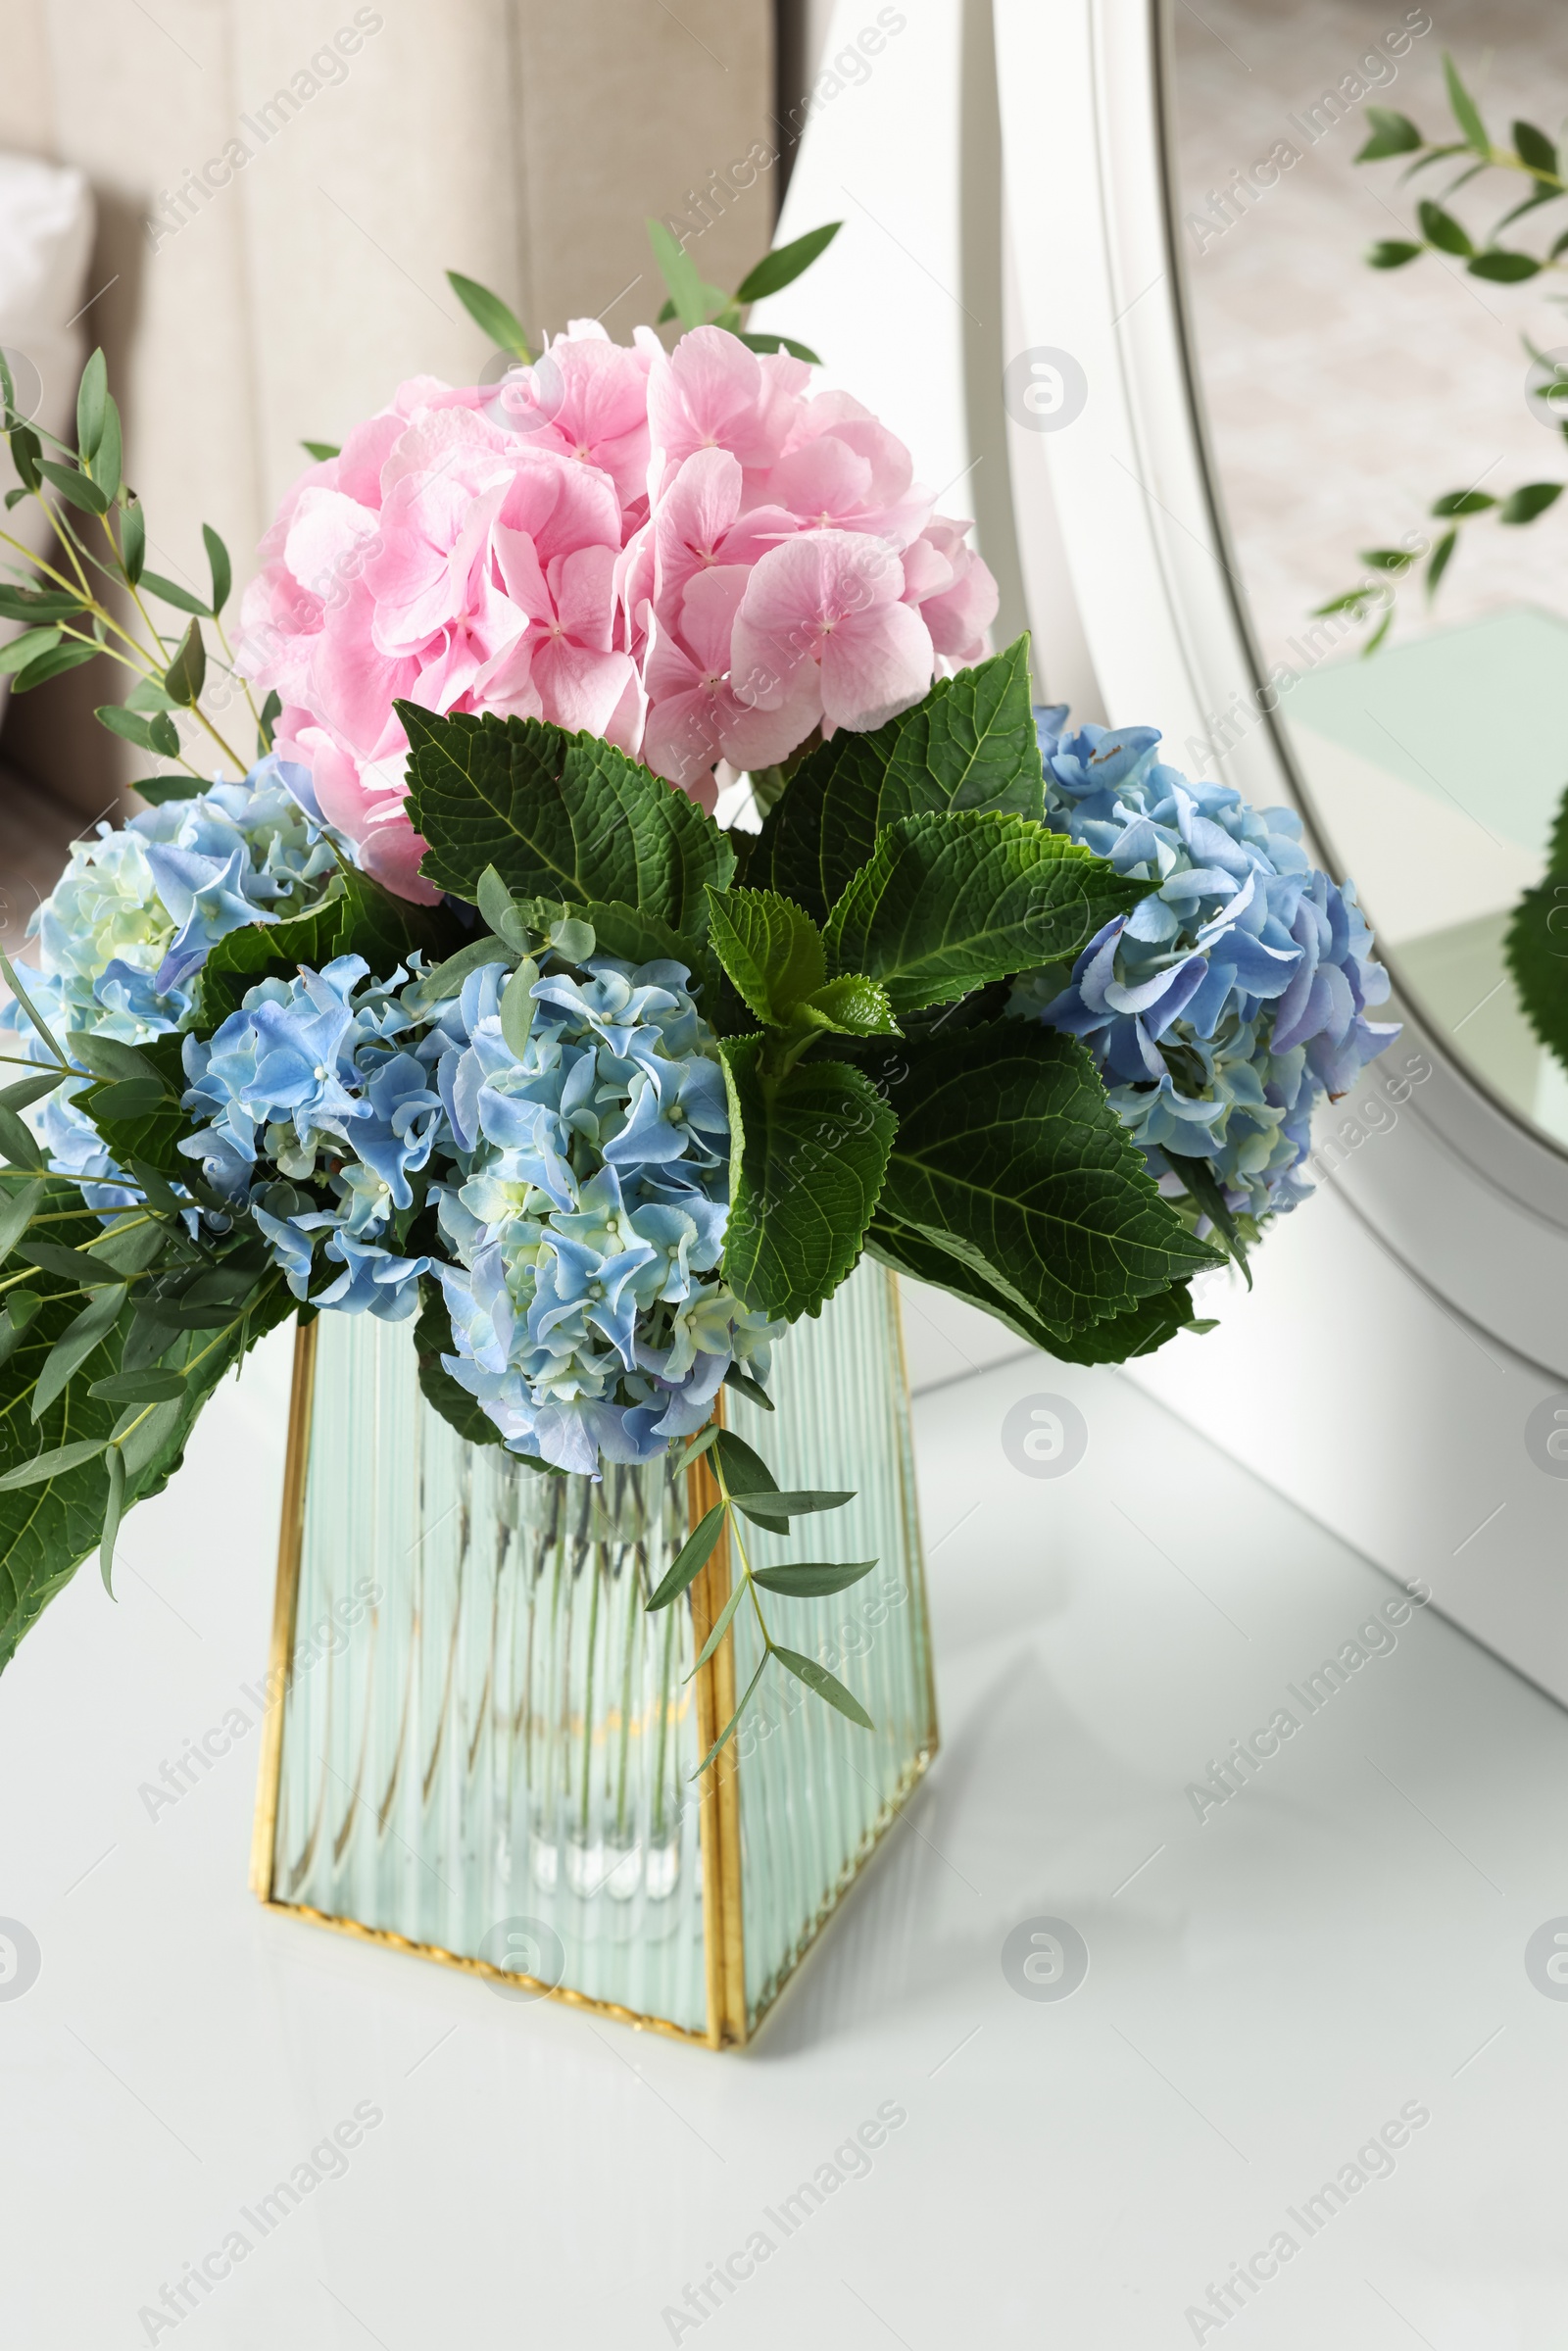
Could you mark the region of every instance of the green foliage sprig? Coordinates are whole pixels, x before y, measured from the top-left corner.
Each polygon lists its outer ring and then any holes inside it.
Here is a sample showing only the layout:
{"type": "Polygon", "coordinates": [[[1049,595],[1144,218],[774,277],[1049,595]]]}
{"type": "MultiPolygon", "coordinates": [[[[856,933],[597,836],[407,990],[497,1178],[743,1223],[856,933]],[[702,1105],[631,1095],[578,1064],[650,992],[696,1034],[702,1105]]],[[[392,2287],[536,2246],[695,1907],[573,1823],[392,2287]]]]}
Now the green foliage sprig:
{"type": "MultiPolygon", "coordinates": [[[[1499,244],[1500,232],[1568,197],[1568,181],[1557,146],[1542,129],[1522,120],[1512,122],[1510,145],[1495,145],[1450,56],[1444,54],[1445,77],[1458,138],[1428,139],[1411,119],[1391,109],[1368,107],[1373,132],[1353,160],[1361,165],[1409,156],[1400,183],[1442,162],[1461,159],[1461,167],[1437,198],[1417,201],[1418,239],[1379,239],[1364,257],[1376,270],[1401,269],[1429,253],[1462,263],[1469,275],[1497,284],[1519,284],[1568,269],[1568,227],[1559,231],[1544,252],[1499,244]],[[1449,197],[1490,171],[1524,176],[1529,190],[1477,238],[1447,207],[1449,197]]],[[[1443,527],[1417,551],[1380,546],[1360,551],[1371,576],[1315,609],[1315,617],[1339,613],[1375,624],[1362,649],[1369,656],[1386,640],[1395,619],[1398,585],[1421,567],[1428,605],[1434,601],[1455,555],[1464,526],[1483,514],[1511,528],[1531,524],[1556,504],[1565,486],[1562,481],[1529,481],[1498,497],[1472,485],[1442,494],[1427,511],[1443,527]]],[[[1568,368],[1524,337],[1524,345],[1539,374],[1536,395],[1568,438],[1568,368]]]]}

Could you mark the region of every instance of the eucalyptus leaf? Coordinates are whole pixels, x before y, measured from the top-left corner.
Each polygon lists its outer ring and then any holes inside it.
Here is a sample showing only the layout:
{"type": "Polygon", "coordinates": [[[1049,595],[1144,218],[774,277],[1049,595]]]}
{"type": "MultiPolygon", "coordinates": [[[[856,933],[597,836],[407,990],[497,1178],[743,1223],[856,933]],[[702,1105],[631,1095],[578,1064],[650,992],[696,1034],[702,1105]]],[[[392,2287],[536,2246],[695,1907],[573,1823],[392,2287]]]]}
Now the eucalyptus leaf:
{"type": "Polygon", "coordinates": [[[1443,58],[1444,73],[1455,121],[1467,144],[1482,157],[1490,157],[1490,141],[1478,109],[1461,79],[1450,56],[1445,51],[1443,58]]]}
{"type": "Polygon", "coordinates": [[[843,225],[842,221],[832,221],[816,228],[768,253],[742,280],[736,290],[737,303],[750,304],[776,292],[800,276],[821,254],[833,240],[843,225]]]}
{"type": "Polygon", "coordinates": [[[41,1418],[83,1362],[101,1346],[116,1324],[128,1292],[122,1284],[105,1290],[81,1309],[53,1347],[39,1373],[32,1396],[30,1418],[35,1422],[41,1418]]]}
{"type": "Polygon", "coordinates": [[[126,1477],[125,1456],[120,1445],[111,1444],[106,1450],[108,1481],[105,1512],[99,1543],[100,1570],[105,1591],[113,1597],[112,1570],[124,1503],[126,1477]]]}
{"type": "Polygon", "coordinates": [[[501,994],[499,1008],[501,1029],[504,1041],[517,1061],[522,1062],[531,1035],[537,1006],[531,992],[539,976],[537,964],[525,957],[511,974],[501,994]]]}
{"type": "Polygon", "coordinates": [[[106,1445],[105,1439],[84,1439],[44,1452],[0,1476],[0,1492],[7,1492],[48,1482],[102,1454],[106,1445]]]}
{"type": "Polygon", "coordinates": [[[774,1644],[770,1651],[788,1671],[847,1718],[866,1730],[874,1730],[875,1726],[870,1716],[844,1684],[816,1661],[793,1650],[774,1644]]]}
{"type": "Polygon", "coordinates": [[[23,1078],[0,1089],[0,1107],[19,1113],[57,1089],[64,1082],[67,1073],[58,1069],[40,1071],[37,1076],[23,1078]]]}
{"type": "Polygon", "coordinates": [[[206,667],[205,648],[198,622],[193,619],[188,626],[179,648],[165,673],[164,684],[172,701],[181,707],[193,708],[199,703],[205,681],[206,667]]]}
{"type": "Polygon", "coordinates": [[[728,1509],[728,1504],[720,1500],[706,1513],[686,1541],[671,1566],[648,1600],[647,1609],[651,1612],[665,1608],[684,1592],[706,1565],[721,1536],[728,1509]]]}
{"type": "Polygon", "coordinates": [[[37,1139],[13,1109],[0,1107],[0,1155],[15,1168],[43,1170],[46,1164],[46,1156],[37,1139]]]}
{"type": "Polygon", "coordinates": [[[39,1211],[49,1190],[47,1179],[40,1177],[14,1191],[0,1186],[0,1264],[9,1257],[35,1213],[39,1211]]]}
{"type": "Polygon", "coordinates": [[[719,1615],[713,1624],[707,1640],[689,1674],[685,1678],[689,1681],[709,1661],[720,1644],[746,1592],[746,1583],[743,1577],[736,1582],[719,1615]]]}
{"type": "Polygon", "coordinates": [[[120,1372],[91,1383],[89,1392],[93,1396],[122,1403],[157,1402],[183,1396],[187,1385],[185,1375],[179,1371],[171,1369],[120,1372]]]}
{"type": "Polygon", "coordinates": [[[736,1506],[757,1524],[775,1528],[782,1520],[787,1531],[789,1521],[796,1516],[822,1512],[842,1507],[855,1498],[854,1492],[828,1492],[812,1490],[796,1490],[734,1495],[736,1506]]]}
{"type": "Polygon", "coordinates": [[[770,1652],[765,1650],[734,1712],[717,1739],[690,1777],[692,1781],[697,1781],[714,1762],[731,1738],[764,1672],[770,1652]]]}
{"type": "Polygon", "coordinates": [[[506,352],[522,364],[531,364],[533,356],[525,331],[514,314],[503,300],[481,284],[453,269],[446,272],[449,285],[474,320],[497,348],[506,352]]]}
{"type": "Polygon", "coordinates": [[[79,383],[76,404],[77,450],[83,460],[90,460],[97,449],[105,421],[108,391],[106,360],[101,349],[95,349],[85,364],[79,383]]]}
{"type": "Polygon", "coordinates": [[[79,511],[98,516],[107,513],[109,502],[90,478],[77,468],[45,459],[39,462],[38,470],[43,479],[73,506],[79,511]]]}
{"type": "Polygon", "coordinates": [[[802,1563],[779,1567],[757,1568],[752,1571],[753,1581],[766,1590],[788,1596],[808,1598],[832,1595],[859,1582],[876,1567],[875,1559],[842,1564],[821,1562],[802,1563]]]}
{"type": "MultiPolygon", "coordinates": [[[[211,616],[208,605],[190,590],[161,574],[144,570],[140,583],[141,587],[163,602],[179,611],[200,618],[211,616]]],[[[171,697],[178,707],[187,707],[182,697],[170,687],[171,697]]]]}
{"type": "Polygon", "coordinates": [[[212,599],[210,609],[215,617],[220,612],[228,598],[232,583],[232,568],[229,555],[221,538],[210,525],[203,523],[202,535],[209,561],[212,579],[212,599]]]}

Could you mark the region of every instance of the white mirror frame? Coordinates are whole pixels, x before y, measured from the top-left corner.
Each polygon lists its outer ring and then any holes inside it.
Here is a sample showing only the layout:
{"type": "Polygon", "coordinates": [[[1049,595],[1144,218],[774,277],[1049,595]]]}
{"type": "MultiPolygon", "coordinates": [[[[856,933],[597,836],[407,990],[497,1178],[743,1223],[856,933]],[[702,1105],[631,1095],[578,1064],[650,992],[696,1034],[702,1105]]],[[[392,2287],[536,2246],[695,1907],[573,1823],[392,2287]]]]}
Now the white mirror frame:
{"type": "MultiPolygon", "coordinates": [[[[1004,583],[1004,607],[1026,605],[1043,691],[1088,717],[1161,726],[1173,763],[1232,781],[1253,804],[1296,806],[1319,861],[1344,872],[1258,691],[1261,680],[1209,460],[1169,186],[1168,5],[1160,0],[922,0],[865,83],[824,104],[803,140],[780,235],[843,215],[848,224],[823,262],[778,304],[778,323],[829,354],[829,375],[878,411],[936,483],[989,469],[989,491],[948,491],[946,509],[979,513],[981,545],[1004,583]],[[1066,350],[1087,376],[1087,404],[1065,429],[1035,431],[1002,419],[1001,371],[1015,353],[1066,350]],[[1222,758],[1200,748],[1227,708],[1252,716],[1222,758]]],[[[1561,1573],[1568,1486],[1525,1446],[1529,1417],[1568,1386],[1568,1161],[1471,1080],[1402,1004],[1396,1006],[1432,1072],[1255,1254],[1255,1294],[1219,1300],[1220,1329],[1171,1346],[1124,1372],[1395,1575],[1427,1578],[1442,1610],[1558,1698],[1568,1700],[1568,1578],[1561,1573]]],[[[1015,1351],[1005,1333],[940,1294],[920,1293],[910,1324],[917,1376],[950,1377],[1015,1351]],[[921,1345],[942,1324],[952,1347],[921,1345]]],[[[827,53],[854,39],[866,16],[858,0],[838,0],[827,53]]]]}

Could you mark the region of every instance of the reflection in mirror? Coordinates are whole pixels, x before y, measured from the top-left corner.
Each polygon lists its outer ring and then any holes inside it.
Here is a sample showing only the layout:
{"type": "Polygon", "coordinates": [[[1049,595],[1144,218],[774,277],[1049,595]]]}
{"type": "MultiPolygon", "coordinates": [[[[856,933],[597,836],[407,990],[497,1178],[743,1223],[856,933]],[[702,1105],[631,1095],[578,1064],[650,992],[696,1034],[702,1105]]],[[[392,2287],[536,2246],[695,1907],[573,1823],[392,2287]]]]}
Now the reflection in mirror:
{"type": "Polygon", "coordinates": [[[1568,822],[1552,840],[1568,775],[1568,499],[1555,503],[1568,471],[1568,323],[1563,313],[1568,167],[1557,151],[1568,87],[1559,0],[1454,0],[1442,14],[1327,0],[1208,0],[1176,9],[1173,176],[1197,354],[1238,574],[1307,803],[1339,865],[1351,874],[1403,994],[1495,1099],[1568,1149],[1568,822]]]}

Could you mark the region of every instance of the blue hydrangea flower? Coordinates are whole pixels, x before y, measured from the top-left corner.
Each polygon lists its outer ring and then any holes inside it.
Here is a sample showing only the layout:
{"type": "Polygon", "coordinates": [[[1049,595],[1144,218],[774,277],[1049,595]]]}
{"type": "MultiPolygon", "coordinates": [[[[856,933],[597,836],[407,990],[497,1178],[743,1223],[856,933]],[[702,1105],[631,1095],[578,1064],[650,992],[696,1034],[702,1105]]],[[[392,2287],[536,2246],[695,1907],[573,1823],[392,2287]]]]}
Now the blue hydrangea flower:
{"type": "Polygon", "coordinates": [[[718,1278],[728,1207],[728,1121],[721,1073],[681,965],[662,961],[637,967],[605,956],[532,983],[533,1022],[520,1058],[505,1043],[499,1015],[500,964],[469,975],[459,998],[438,1008],[422,1053],[433,1055],[460,1180],[436,1189],[441,1230],[458,1262],[438,1265],[457,1349],[445,1368],[479,1400],[512,1448],[566,1469],[597,1474],[598,1460],[645,1461],[702,1426],[731,1363],[745,1361],[765,1379],[776,1325],[743,1307],[718,1278]]]}
{"type": "Polygon", "coordinates": [[[1106,924],[1080,954],[1068,977],[1057,969],[1019,980],[1009,1008],[1083,1039],[1104,1076],[1110,1100],[1167,1194],[1181,1194],[1180,1164],[1207,1161],[1232,1211],[1261,1216],[1294,1207],[1312,1188],[1297,1173],[1310,1149],[1310,1116],[1320,1096],[1341,1094],[1398,1032],[1366,1016],[1390,992],[1353,891],[1310,866],[1293,811],[1250,809],[1232,787],[1190,780],[1156,759],[1157,729],[1067,729],[1065,708],[1035,711],[1046,781],[1046,822],[1108,859],[1119,872],[1159,884],[1129,915],[1106,924]]]}
{"type": "MultiPolygon", "coordinates": [[[[36,942],[36,970],[25,983],[38,1010],[60,1040],[71,1030],[96,1032],[132,1045],[180,1028],[191,1012],[190,984],[215,940],[244,921],[270,921],[310,904],[335,868],[334,855],[287,786],[297,771],[270,756],[240,783],[218,781],[204,793],[140,811],[119,830],[100,822],[92,836],[74,845],[65,874],[28,922],[28,938],[36,942]]],[[[87,1204],[103,1212],[131,1200],[96,1131],[73,1102],[81,1086],[69,1082],[25,1114],[55,1172],[85,1182],[87,1204]]],[[[30,1058],[50,1057],[18,1004],[0,1008],[0,1026],[30,1058]]]]}

